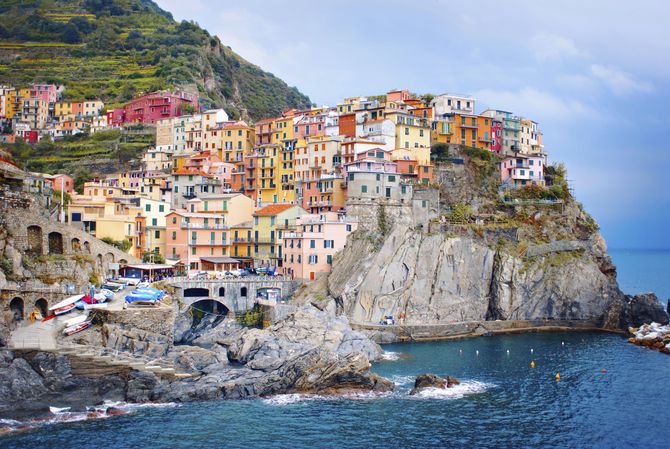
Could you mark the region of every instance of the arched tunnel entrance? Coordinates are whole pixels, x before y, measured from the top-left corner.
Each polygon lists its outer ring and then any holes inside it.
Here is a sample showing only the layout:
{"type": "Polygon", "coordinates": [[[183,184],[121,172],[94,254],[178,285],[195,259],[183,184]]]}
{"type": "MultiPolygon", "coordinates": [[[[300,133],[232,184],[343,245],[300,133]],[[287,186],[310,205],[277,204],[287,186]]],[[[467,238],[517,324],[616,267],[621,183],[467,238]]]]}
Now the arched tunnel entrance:
{"type": "Polygon", "coordinates": [[[9,307],[12,314],[12,319],[15,321],[22,321],[24,318],[24,303],[23,299],[19,297],[16,297],[11,300],[9,307]]]}
{"type": "Polygon", "coordinates": [[[220,324],[226,318],[229,313],[229,309],[223,304],[215,300],[209,299],[201,299],[191,304],[186,312],[191,318],[191,327],[179,337],[174,339],[176,344],[192,344],[194,340],[205,334],[210,330],[220,324]]]}

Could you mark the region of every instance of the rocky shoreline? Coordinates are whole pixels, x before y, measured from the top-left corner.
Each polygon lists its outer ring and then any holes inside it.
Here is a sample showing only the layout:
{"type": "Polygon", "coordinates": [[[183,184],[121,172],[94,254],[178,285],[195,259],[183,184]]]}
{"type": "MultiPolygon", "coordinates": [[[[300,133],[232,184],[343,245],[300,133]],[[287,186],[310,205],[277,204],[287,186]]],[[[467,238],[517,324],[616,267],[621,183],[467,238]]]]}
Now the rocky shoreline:
{"type": "Polygon", "coordinates": [[[1,350],[0,355],[0,417],[24,412],[37,413],[47,411],[49,406],[72,407],[78,410],[103,401],[122,401],[132,403],[165,402],[185,402],[197,400],[234,399],[290,393],[337,394],[359,391],[385,392],[394,389],[394,384],[370,371],[372,361],[381,358],[381,348],[363,335],[351,329],[345,317],[338,317],[307,305],[267,329],[244,328],[231,319],[199,335],[195,342],[203,346],[174,345],[165,357],[173,361],[177,373],[148,372],[135,369],[131,365],[99,362],[81,359],[78,355],[52,352],[1,350]]]}
{"type": "Polygon", "coordinates": [[[629,332],[633,335],[628,341],[639,346],[643,346],[651,349],[655,349],[663,353],[670,355],[670,325],[667,324],[663,325],[653,321],[652,323],[643,325],[638,328],[630,327],[629,332]]]}

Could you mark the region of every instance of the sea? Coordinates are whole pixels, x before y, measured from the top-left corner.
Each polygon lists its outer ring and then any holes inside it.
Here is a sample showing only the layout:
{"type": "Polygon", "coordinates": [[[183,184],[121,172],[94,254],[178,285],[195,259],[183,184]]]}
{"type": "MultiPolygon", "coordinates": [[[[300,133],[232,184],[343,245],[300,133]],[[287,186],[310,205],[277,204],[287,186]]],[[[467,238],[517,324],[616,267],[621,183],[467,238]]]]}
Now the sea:
{"type": "MultiPolygon", "coordinates": [[[[68,448],[83,445],[95,447],[126,448],[463,448],[670,448],[670,381],[670,356],[629,344],[624,337],[612,333],[566,333],[506,335],[440,342],[385,345],[385,360],[373,365],[373,370],[397,384],[394,393],[352,395],[344,397],[321,397],[306,395],[281,395],[260,399],[202,402],[131,407],[128,414],[103,419],[48,423],[0,437],[0,448],[68,448]],[[462,383],[447,390],[427,389],[415,396],[408,395],[416,376],[423,373],[454,376],[462,383]]],[[[670,252],[624,251],[611,251],[617,265],[622,288],[625,292],[654,291],[664,298],[670,297],[670,252]]]]}

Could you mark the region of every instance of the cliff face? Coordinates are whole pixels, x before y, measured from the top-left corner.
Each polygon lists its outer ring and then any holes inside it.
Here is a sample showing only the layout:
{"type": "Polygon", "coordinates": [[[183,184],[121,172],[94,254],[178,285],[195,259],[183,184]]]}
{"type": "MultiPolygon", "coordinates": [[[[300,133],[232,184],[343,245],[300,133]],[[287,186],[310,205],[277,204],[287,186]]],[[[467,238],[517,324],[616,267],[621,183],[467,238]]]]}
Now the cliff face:
{"type": "Polygon", "coordinates": [[[600,321],[612,301],[622,296],[612,274],[604,273],[596,258],[603,240],[596,237],[580,251],[548,252],[529,261],[486,245],[483,241],[472,237],[425,233],[414,230],[395,228],[377,252],[365,238],[354,238],[346,249],[329,280],[329,293],[339,301],[345,313],[356,323],[377,323],[385,314],[397,317],[404,311],[406,324],[443,324],[462,321],[556,319],[584,319],[600,321]],[[367,255],[360,259],[355,256],[362,254],[367,255]]]}
{"type": "MultiPolygon", "coordinates": [[[[569,194],[562,200],[503,199],[497,195],[494,160],[473,160],[464,154],[464,164],[437,166],[437,177],[440,196],[438,217],[425,222],[397,219],[387,232],[370,220],[362,224],[336,259],[328,281],[328,290],[338,307],[354,323],[361,325],[377,325],[383,317],[390,315],[397,320],[404,314],[404,325],[442,325],[475,321],[516,320],[578,320],[597,327],[622,329],[644,317],[667,323],[667,316],[656,298],[626,296],[618,288],[616,272],[595,222],[569,194]]],[[[513,194],[535,193],[531,190],[513,194]]]]}

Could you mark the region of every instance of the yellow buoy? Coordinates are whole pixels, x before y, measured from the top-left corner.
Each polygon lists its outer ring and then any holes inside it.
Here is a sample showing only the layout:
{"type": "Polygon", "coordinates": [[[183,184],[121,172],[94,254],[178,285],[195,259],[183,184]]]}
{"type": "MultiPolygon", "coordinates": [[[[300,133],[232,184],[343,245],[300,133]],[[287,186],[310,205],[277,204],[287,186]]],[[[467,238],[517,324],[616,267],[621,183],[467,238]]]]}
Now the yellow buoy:
{"type": "Polygon", "coordinates": [[[530,367],[533,368],[535,367],[535,362],[533,361],[531,361],[530,367]]]}
{"type": "Polygon", "coordinates": [[[560,380],[561,378],[560,373],[558,373],[555,375],[555,379],[557,380],[560,380]]]}

